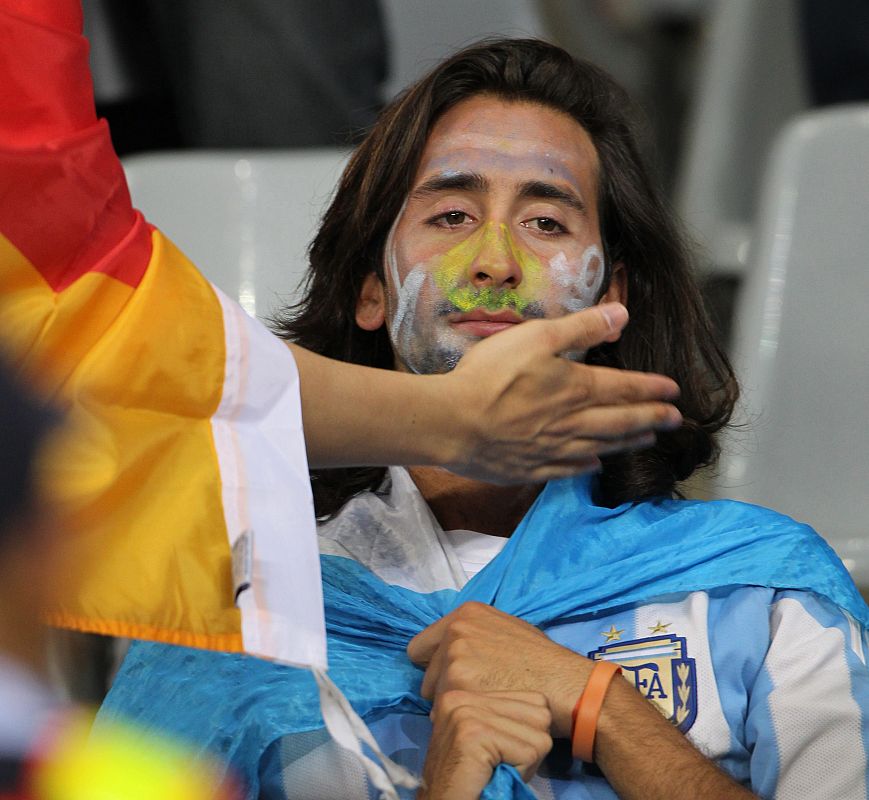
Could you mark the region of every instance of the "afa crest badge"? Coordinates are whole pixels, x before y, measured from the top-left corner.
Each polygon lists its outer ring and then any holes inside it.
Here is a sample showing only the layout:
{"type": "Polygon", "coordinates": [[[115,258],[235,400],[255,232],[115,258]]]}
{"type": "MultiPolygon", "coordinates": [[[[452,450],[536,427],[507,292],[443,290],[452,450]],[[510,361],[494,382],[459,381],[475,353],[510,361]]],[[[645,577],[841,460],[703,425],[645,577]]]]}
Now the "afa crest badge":
{"type": "Polygon", "coordinates": [[[604,645],[588,654],[589,659],[612,661],[621,666],[623,675],[649,700],[684,733],[690,729],[696,719],[697,697],[695,660],[688,657],[685,638],[669,634],[604,645]]]}

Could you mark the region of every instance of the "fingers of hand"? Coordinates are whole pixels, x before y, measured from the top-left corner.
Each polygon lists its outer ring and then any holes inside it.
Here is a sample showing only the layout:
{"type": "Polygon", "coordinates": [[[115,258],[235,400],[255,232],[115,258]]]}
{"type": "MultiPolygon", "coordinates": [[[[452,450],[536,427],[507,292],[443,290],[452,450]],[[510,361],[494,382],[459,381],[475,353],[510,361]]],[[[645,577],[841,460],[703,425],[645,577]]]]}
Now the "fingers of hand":
{"type": "Polygon", "coordinates": [[[445,617],[426,628],[410,640],[406,649],[409,659],[418,666],[427,667],[436,651],[446,627],[445,617]]]}
{"type": "Polygon", "coordinates": [[[472,682],[471,669],[467,664],[467,657],[472,656],[472,647],[468,644],[475,636],[475,626],[480,619],[486,619],[501,613],[481,603],[471,602],[463,605],[417,635],[408,645],[408,655],[415,663],[427,665],[420,692],[424,698],[432,699],[441,688],[445,679],[449,681],[448,689],[472,682]]]}
{"type": "MultiPolygon", "coordinates": [[[[677,409],[667,403],[653,402],[647,403],[585,407],[563,416],[536,433],[536,449],[526,453],[521,468],[515,468],[514,472],[522,475],[524,481],[539,482],[599,470],[601,466],[600,457],[653,446],[657,440],[656,431],[672,430],[682,425],[682,418],[677,409]]],[[[490,475],[488,481],[507,484],[512,481],[502,475],[490,475]]],[[[503,464],[516,462],[516,452],[512,462],[503,457],[499,463],[504,473],[503,464]]],[[[421,659],[414,658],[419,664],[421,659]]]]}
{"type": "Polygon", "coordinates": [[[663,375],[582,364],[571,364],[577,385],[576,392],[577,396],[586,398],[587,403],[606,404],[635,403],[662,400],[675,400],[679,395],[679,388],[675,381],[663,375]]]}
{"type": "Polygon", "coordinates": [[[594,439],[590,433],[577,433],[577,438],[563,443],[561,460],[556,460],[552,452],[550,462],[529,468],[526,472],[526,480],[539,482],[568,477],[585,473],[599,471],[602,467],[600,457],[643,449],[654,446],[657,440],[656,433],[641,424],[638,433],[630,433],[621,437],[609,438],[610,434],[597,434],[600,438],[594,439]]]}
{"type": "Polygon", "coordinates": [[[653,446],[656,441],[656,431],[669,430],[681,425],[681,416],[673,407],[663,403],[641,404],[584,408],[561,420],[555,429],[549,431],[550,445],[547,450],[548,461],[528,467],[526,475],[529,480],[539,481],[594,470],[600,468],[599,457],[653,446]]]}
{"type": "Polygon", "coordinates": [[[512,619],[510,616],[488,605],[477,602],[467,602],[429,626],[412,638],[407,647],[407,652],[410,660],[421,666],[427,666],[444,637],[452,625],[458,620],[471,621],[483,617],[498,617],[512,619]]]}
{"type": "Polygon", "coordinates": [[[654,446],[657,441],[657,437],[652,431],[643,433],[614,440],[611,442],[603,442],[596,450],[598,456],[605,456],[617,453],[624,453],[643,449],[654,446]]]}
{"type": "Polygon", "coordinates": [[[447,646],[439,647],[433,654],[425,673],[420,690],[421,696],[426,699],[433,699],[438,689],[447,659],[447,646]]]}
{"type": "Polygon", "coordinates": [[[559,421],[553,429],[546,431],[550,441],[546,450],[547,460],[538,459],[536,463],[526,463],[525,474],[527,480],[537,482],[561,478],[601,469],[600,457],[654,446],[657,440],[656,431],[675,429],[681,422],[681,415],[673,407],[663,403],[642,404],[585,408],[559,421]]]}
{"type": "MultiPolygon", "coordinates": [[[[672,406],[666,403],[650,402],[621,405],[601,405],[583,409],[566,418],[563,424],[570,425],[579,437],[604,442],[613,442],[624,439],[629,439],[662,430],[671,430],[677,428],[682,422],[681,414],[672,406]]],[[[596,446],[591,454],[586,451],[586,455],[597,454],[601,452],[596,446]]]]}
{"type": "Polygon", "coordinates": [[[514,765],[526,781],[531,778],[552,746],[549,730],[551,718],[545,699],[536,693],[516,692],[485,693],[454,691],[440,696],[433,711],[433,723],[436,731],[446,726],[453,749],[484,761],[492,769],[502,762],[514,765]]]}
{"type": "Polygon", "coordinates": [[[555,354],[568,350],[585,350],[607,341],[616,341],[628,320],[627,308],[618,303],[605,303],[556,319],[544,321],[540,327],[547,352],[555,354]]]}
{"type": "Polygon", "coordinates": [[[552,740],[547,731],[529,727],[496,713],[465,707],[469,713],[460,715],[455,724],[454,742],[459,749],[474,748],[482,751],[481,755],[493,769],[500,763],[512,764],[527,782],[536,772],[540,763],[552,747],[552,740]]]}
{"type": "Polygon", "coordinates": [[[584,474],[597,472],[602,469],[602,464],[599,458],[592,456],[560,461],[551,461],[545,464],[526,469],[526,482],[544,482],[584,474]]]}
{"type": "MultiPolygon", "coordinates": [[[[483,690],[503,688],[512,690],[526,688],[523,683],[530,651],[542,653],[551,642],[541,631],[525,622],[484,604],[471,602],[463,605],[419,635],[417,639],[431,631],[432,637],[437,636],[437,646],[430,655],[420,691],[423,697],[430,698],[450,689],[483,690]],[[505,653],[511,652],[520,641],[526,645],[519,648],[517,657],[505,659],[505,653]]],[[[412,641],[408,648],[409,656],[416,661],[419,645],[418,641],[412,641]]]]}
{"type": "Polygon", "coordinates": [[[542,731],[548,731],[551,724],[551,715],[546,698],[542,693],[530,691],[471,691],[455,689],[440,694],[434,704],[430,715],[434,725],[452,717],[457,709],[466,706],[481,708],[542,731]]]}

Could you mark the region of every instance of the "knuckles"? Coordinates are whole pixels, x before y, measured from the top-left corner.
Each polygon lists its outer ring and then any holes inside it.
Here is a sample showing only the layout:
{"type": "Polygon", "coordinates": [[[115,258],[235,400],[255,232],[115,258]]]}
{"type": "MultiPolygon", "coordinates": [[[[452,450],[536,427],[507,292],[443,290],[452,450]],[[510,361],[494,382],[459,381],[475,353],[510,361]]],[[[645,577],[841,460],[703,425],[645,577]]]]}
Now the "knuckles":
{"type": "Polygon", "coordinates": [[[489,613],[493,611],[492,607],[478,601],[467,601],[452,613],[455,620],[469,620],[477,619],[482,615],[489,613]]]}
{"type": "Polygon", "coordinates": [[[460,661],[450,661],[443,671],[441,683],[445,691],[456,689],[471,689],[476,687],[475,674],[466,664],[460,661]]]}
{"type": "Polygon", "coordinates": [[[458,618],[452,622],[448,628],[444,638],[445,643],[448,647],[472,638],[476,636],[480,631],[475,621],[466,617],[464,618],[458,618]]]}
{"type": "Polygon", "coordinates": [[[467,706],[472,696],[470,693],[462,690],[447,690],[440,694],[434,707],[433,712],[434,719],[437,719],[450,716],[459,708],[467,706]]]}
{"type": "Polygon", "coordinates": [[[537,708],[533,711],[534,721],[534,726],[539,730],[548,736],[548,731],[550,730],[552,722],[552,714],[547,704],[545,706],[537,708]]]}
{"type": "Polygon", "coordinates": [[[478,720],[470,717],[466,717],[455,721],[454,726],[453,739],[455,744],[462,749],[475,744],[482,738],[489,733],[487,726],[478,720]]]}

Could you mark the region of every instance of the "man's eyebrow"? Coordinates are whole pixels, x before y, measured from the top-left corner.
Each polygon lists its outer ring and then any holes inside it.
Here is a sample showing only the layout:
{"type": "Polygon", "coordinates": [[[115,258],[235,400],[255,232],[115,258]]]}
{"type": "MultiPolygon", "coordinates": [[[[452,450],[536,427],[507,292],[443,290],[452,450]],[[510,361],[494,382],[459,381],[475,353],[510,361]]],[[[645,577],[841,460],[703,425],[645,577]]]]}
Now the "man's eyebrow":
{"type": "Polygon", "coordinates": [[[449,172],[430,177],[414,189],[411,194],[415,197],[420,197],[435,193],[452,190],[457,191],[467,191],[486,192],[489,187],[488,181],[479,173],[471,172],[449,172]]]}
{"type": "Polygon", "coordinates": [[[544,181],[527,181],[520,186],[519,195],[523,197],[546,199],[560,201],[585,216],[589,215],[587,207],[579,195],[571,191],[544,181]]]}

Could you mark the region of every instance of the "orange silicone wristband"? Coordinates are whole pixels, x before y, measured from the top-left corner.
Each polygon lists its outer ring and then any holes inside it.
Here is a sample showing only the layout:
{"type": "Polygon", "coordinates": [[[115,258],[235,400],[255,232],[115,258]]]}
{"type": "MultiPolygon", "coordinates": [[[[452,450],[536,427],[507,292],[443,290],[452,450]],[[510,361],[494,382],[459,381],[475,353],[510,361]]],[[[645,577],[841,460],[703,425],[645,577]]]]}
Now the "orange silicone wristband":
{"type": "Polygon", "coordinates": [[[593,762],[593,750],[598,719],[608,689],[614,675],[621,672],[621,667],[610,661],[597,661],[594,666],[584,689],[573,711],[572,755],[576,758],[589,763],[593,762]]]}

